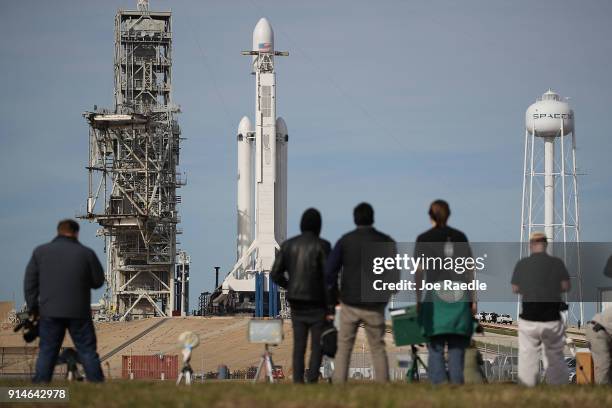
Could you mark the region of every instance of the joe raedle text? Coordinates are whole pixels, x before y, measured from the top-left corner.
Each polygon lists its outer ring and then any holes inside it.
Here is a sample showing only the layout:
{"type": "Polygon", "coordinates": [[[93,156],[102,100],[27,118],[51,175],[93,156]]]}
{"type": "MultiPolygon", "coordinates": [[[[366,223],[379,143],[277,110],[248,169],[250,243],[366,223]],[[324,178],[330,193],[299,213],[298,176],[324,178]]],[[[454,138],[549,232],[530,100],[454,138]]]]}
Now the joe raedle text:
{"type": "Polygon", "coordinates": [[[373,281],[373,289],[377,291],[432,291],[441,290],[464,291],[487,291],[487,283],[476,279],[468,282],[462,282],[454,281],[449,279],[436,282],[428,282],[424,280],[417,282],[410,280],[402,280],[395,282],[385,282],[379,279],[373,281]]]}

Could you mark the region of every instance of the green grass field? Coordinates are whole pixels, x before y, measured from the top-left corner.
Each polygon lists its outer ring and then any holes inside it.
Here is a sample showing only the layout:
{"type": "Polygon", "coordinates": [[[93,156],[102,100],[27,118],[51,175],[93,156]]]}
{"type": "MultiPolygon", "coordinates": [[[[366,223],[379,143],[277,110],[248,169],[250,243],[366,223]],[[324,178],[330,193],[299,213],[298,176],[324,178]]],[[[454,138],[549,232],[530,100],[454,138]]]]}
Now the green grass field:
{"type": "MultiPolygon", "coordinates": [[[[288,384],[254,384],[238,382],[214,382],[177,387],[171,382],[114,381],[100,385],[81,383],[55,383],[57,387],[68,386],[70,395],[70,407],[102,407],[106,408],[123,407],[187,407],[191,406],[214,407],[247,407],[251,408],[268,407],[308,407],[312,408],[335,407],[484,407],[492,408],[511,407],[599,407],[612,407],[612,388],[591,386],[538,387],[530,389],[510,384],[453,387],[449,386],[432,387],[426,384],[402,384],[398,383],[383,385],[368,383],[352,383],[346,386],[333,386],[326,384],[299,386],[288,384]]],[[[27,386],[27,383],[1,381],[0,386],[27,386]]],[[[30,406],[52,406],[48,404],[30,404],[30,406]]],[[[13,406],[24,407],[28,404],[20,403],[13,406]]]]}

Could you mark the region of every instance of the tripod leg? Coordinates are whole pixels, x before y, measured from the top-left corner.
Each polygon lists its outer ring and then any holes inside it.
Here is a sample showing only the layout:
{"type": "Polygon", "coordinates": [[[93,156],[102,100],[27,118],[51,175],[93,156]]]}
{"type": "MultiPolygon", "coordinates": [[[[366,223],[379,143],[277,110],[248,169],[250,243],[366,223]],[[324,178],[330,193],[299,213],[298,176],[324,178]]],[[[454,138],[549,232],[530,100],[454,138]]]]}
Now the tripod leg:
{"type": "Polygon", "coordinates": [[[427,366],[424,362],[420,357],[417,357],[418,361],[425,370],[427,370],[427,366]]]}
{"type": "Polygon", "coordinates": [[[275,382],[274,378],[273,369],[273,365],[272,361],[271,356],[268,352],[266,355],[266,365],[268,373],[269,380],[272,384],[273,383],[275,382]]]}
{"type": "Polygon", "coordinates": [[[412,360],[411,366],[407,372],[407,379],[406,377],[407,382],[411,383],[416,381],[417,382],[419,381],[419,377],[417,360],[413,356],[413,362],[412,360]]]}
{"type": "Polygon", "coordinates": [[[419,381],[419,371],[418,364],[419,358],[417,352],[416,346],[415,345],[411,345],[411,360],[412,360],[410,369],[407,372],[407,382],[410,382],[419,381]]]}
{"type": "Polygon", "coordinates": [[[264,367],[265,361],[265,356],[262,356],[260,360],[260,362],[254,378],[253,381],[255,383],[257,382],[260,376],[261,372],[264,367]]]}
{"type": "MultiPolygon", "coordinates": [[[[417,360],[420,365],[424,368],[425,373],[428,373],[428,368],[427,366],[421,358],[417,356],[417,360]]],[[[418,371],[418,367],[417,365],[417,369],[418,371]]]]}

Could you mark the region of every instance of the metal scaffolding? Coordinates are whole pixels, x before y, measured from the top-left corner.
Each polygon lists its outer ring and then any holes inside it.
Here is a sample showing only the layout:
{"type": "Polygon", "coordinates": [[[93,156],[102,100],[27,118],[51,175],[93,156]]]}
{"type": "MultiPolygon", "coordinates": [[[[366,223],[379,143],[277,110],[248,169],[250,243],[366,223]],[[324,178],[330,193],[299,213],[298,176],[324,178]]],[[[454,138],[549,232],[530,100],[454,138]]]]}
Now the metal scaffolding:
{"type": "Polygon", "coordinates": [[[171,12],[153,12],[140,4],[137,11],[118,10],[115,20],[114,89],[115,105],[113,110],[97,110],[83,113],[89,125],[89,191],[85,218],[95,221],[101,226],[100,235],[104,235],[107,258],[107,297],[111,314],[121,319],[171,315],[175,292],[174,278],[177,249],[177,225],[180,221],[177,206],[181,201],[175,190],[184,184],[184,178],[178,173],[180,132],[176,117],[180,109],[171,102],[172,47],[171,12]]]}

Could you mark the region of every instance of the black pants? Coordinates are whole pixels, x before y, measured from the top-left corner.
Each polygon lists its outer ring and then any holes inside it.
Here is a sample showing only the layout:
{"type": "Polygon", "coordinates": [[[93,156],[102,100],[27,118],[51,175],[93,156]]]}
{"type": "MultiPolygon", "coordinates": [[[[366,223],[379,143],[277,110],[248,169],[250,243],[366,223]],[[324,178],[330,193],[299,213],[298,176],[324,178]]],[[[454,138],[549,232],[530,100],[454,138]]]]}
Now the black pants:
{"type": "Polygon", "coordinates": [[[99,382],[104,380],[99,357],[96,350],[97,346],[96,336],[94,326],[91,318],[81,319],[53,318],[49,317],[41,317],[39,324],[39,333],[40,337],[39,348],[39,353],[36,365],[36,373],[33,381],[46,383],[51,381],[53,373],[58,357],[59,352],[64,339],[66,329],[68,330],[78,353],[79,359],[83,366],[88,381],[93,382],[99,382]]]}
{"type": "Polygon", "coordinates": [[[320,340],[322,332],[325,326],[325,309],[322,307],[316,307],[312,308],[292,304],[291,307],[293,331],[294,335],[293,364],[293,379],[294,383],[304,383],[304,359],[306,350],[309,330],[311,339],[311,351],[308,374],[305,380],[310,383],[318,381],[320,367],[322,358],[322,354],[320,340]]]}

